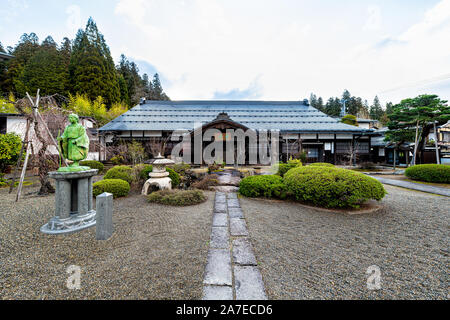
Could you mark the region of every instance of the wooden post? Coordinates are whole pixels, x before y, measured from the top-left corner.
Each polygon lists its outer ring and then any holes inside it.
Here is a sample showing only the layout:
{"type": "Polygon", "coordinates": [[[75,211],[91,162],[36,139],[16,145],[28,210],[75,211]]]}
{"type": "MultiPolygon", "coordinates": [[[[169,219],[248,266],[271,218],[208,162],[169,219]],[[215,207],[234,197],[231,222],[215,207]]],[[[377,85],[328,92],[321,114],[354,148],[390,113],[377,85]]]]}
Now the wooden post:
{"type": "Polygon", "coordinates": [[[27,142],[26,153],[24,164],[23,166],[19,184],[18,189],[18,191],[16,197],[16,202],[18,202],[19,198],[20,198],[22,189],[23,183],[25,176],[28,162],[29,156],[29,152],[30,144],[31,143],[27,142]]]}
{"type": "Polygon", "coordinates": [[[418,132],[418,128],[419,122],[417,119],[416,130],[415,140],[414,151],[413,160],[412,164],[414,165],[416,164],[417,148],[418,132]]]}
{"type": "Polygon", "coordinates": [[[394,144],[394,148],[393,153],[394,151],[393,162],[393,169],[395,173],[396,167],[396,144],[394,144]]]}
{"type": "Polygon", "coordinates": [[[436,160],[436,163],[439,164],[440,164],[439,150],[438,145],[438,138],[436,126],[436,121],[433,122],[434,127],[435,141],[436,160]]]}

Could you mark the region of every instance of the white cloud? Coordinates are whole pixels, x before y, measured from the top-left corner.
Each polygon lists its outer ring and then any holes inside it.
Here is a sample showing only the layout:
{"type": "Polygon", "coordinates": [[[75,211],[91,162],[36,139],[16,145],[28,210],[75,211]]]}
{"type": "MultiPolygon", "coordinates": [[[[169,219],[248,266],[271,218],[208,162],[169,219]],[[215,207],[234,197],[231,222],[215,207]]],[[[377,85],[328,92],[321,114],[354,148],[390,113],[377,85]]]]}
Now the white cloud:
{"type": "Polygon", "coordinates": [[[365,30],[379,30],[381,27],[382,20],[381,15],[381,10],[379,6],[372,5],[367,8],[368,16],[366,23],[364,27],[365,30]]]}
{"type": "Polygon", "coordinates": [[[76,33],[77,30],[82,26],[81,15],[81,8],[77,5],[71,5],[66,8],[66,11],[65,11],[68,16],[66,20],[66,26],[72,33],[76,33]]]}
{"type": "MultiPolygon", "coordinates": [[[[347,88],[353,95],[359,95],[371,100],[376,94],[417,80],[433,78],[450,72],[450,23],[450,0],[443,0],[425,13],[424,18],[400,34],[378,34],[382,27],[381,8],[373,5],[368,8],[369,16],[364,32],[358,19],[331,19],[330,15],[340,17],[341,12],[331,12],[324,15],[310,16],[306,13],[308,4],[294,2],[288,10],[299,12],[289,18],[289,12],[273,12],[273,8],[267,3],[255,5],[232,0],[226,2],[215,0],[165,1],[119,0],[115,8],[115,13],[121,24],[122,34],[116,33],[114,39],[122,52],[134,59],[148,61],[170,80],[170,86],[164,86],[171,99],[209,99],[220,93],[235,93],[241,95],[249,91],[249,99],[255,96],[249,85],[257,79],[258,97],[265,99],[298,100],[309,96],[309,92],[315,92],[325,99],[332,95],[337,95],[347,88]]],[[[402,99],[391,92],[380,95],[382,99],[402,99]]],[[[417,92],[412,89],[401,94],[413,95],[417,92]]]]}

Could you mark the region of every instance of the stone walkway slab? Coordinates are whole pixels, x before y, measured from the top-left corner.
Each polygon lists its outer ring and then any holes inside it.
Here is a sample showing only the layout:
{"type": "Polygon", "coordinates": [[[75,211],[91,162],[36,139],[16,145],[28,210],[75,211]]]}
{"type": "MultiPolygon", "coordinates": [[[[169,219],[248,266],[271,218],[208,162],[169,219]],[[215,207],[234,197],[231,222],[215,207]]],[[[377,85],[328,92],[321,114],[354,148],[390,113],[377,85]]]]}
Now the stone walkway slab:
{"type": "Polygon", "coordinates": [[[257,267],[251,266],[234,266],[234,276],[236,296],[236,300],[267,300],[267,296],[265,292],[262,277],[257,267]]]}
{"type": "Polygon", "coordinates": [[[233,291],[232,287],[226,286],[204,286],[203,291],[203,295],[202,300],[233,300],[233,291]]]}
{"type": "Polygon", "coordinates": [[[247,231],[245,220],[241,219],[233,218],[234,219],[230,219],[230,231],[232,236],[248,236],[248,229],[247,231]]]}
{"type": "Polygon", "coordinates": [[[218,203],[225,203],[227,201],[226,194],[222,192],[216,192],[215,202],[218,203]]]}
{"type": "Polygon", "coordinates": [[[243,215],[242,209],[240,208],[230,208],[228,209],[228,213],[230,217],[231,218],[244,218],[243,215]]]}
{"type": "Polygon", "coordinates": [[[205,271],[205,275],[203,283],[209,285],[226,285],[231,286],[232,282],[231,259],[229,249],[210,249],[208,254],[207,263],[205,271]]]}
{"type": "Polygon", "coordinates": [[[228,199],[228,208],[238,208],[240,207],[239,200],[237,199],[228,199]]]}
{"type": "Polygon", "coordinates": [[[227,206],[226,202],[220,203],[222,202],[217,203],[216,201],[215,205],[214,212],[221,213],[226,213],[227,207],[227,206]]]}
{"type": "Polygon", "coordinates": [[[228,218],[226,213],[215,213],[213,217],[213,222],[212,226],[215,227],[227,227],[228,225],[228,218]]]}
{"type": "Polygon", "coordinates": [[[254,255],[252,247],[248,239],[246,238],[238,238],[233,241],[233,247],[232,252],[233,258],[233,262],[238,265],[245,266],[256,266],[257,264],[256,259],[254,255]]]}
{"type": "Polygon", "coordinates": [[[418,183],[408,182],[410,181],[405,181],[390,179],[383,178],[372,175],[369,175],[372,177],[376,179],[382,183],[385,184],[401,187],[415,190],[430,193],[441,195],[445,196],[450,197],[450,189],[442,188],[418,183]]]}
{"type": "Polygon", "coordinates": [[[228,227],[212,227],[211,240],[210,244],[210,248],[222,249],[226,249],[229,248],[229,240],[228,227]]]}

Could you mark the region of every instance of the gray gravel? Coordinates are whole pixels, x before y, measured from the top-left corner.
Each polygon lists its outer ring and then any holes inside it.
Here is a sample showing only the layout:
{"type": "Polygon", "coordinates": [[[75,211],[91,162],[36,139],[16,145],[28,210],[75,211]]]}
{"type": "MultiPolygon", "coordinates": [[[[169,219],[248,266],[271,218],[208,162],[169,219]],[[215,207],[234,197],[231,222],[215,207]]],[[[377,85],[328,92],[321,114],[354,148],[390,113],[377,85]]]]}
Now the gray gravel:
{"type": "Polygon", "coordinates": [[[348,215],[305,208],[293,202],[241,198],[241,204],[247,221],[250,237],[263,278],[269,299],[448,299],[448,272],[449,218],[450,198],[433,195],[389,186],[385,186],[388,194],[382,202],[385,208],[378,212],[360,215],[348,215]],[[367,267],[377,265],[381,270],[381,290],[372,291],[367,289],[367,267]]]}
{"type": "MultiPolygon", "coordinates": [[[[95,227],[75,234],[60,236],[50,236],[39,233],[39,228],[53,216],[54,196],[42,197],[27,197],[16,204],[13,195],[7,195],[7,189],[0,189],[0,299],[200,299],[202,295],[202,282],[208,251],[208,242],[210,238],[214,193],[207,191],[208,201],[197,206],[181,208],[147,203],[144,197],[136,195],[114,200],[114,212],[113,219],[115,231],[111,239],[107,241],[95,241],[95,227]],[[78,265],[82,269],[80,290],[69,290],[65,287],[68,275],[65,270],[71,265],[78,265]]],[[[24,194],[38,189],[26,188],[24,194]]]]}

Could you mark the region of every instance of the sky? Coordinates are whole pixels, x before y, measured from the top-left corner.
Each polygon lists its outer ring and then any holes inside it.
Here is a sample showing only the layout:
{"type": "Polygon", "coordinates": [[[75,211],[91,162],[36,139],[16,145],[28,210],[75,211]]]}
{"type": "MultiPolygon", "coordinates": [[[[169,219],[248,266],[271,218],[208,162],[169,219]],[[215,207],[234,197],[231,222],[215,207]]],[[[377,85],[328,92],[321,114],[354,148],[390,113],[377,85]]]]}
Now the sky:
{"type": "Polygon", "coordinates": [[[397,103],[402,99],[423,94],[438,94],[442,99],[450,100],[450,0],[184,0],[82,0],[78,1],[56,0],[1,0],[0,15],[0,40],[4,47],[16,45],[22,33],[35,32],[42,41],[49,34],[59,43],[65,36],[73,39],[77,30],[84,27],[89,17],[93,17],[106,40],[116,63],[122,53],[137,63],[142,73],[159,73],[165,91],[172,100],[210,99],[259,100],[302,100],[309,97],[312,92],[326,100],[331,96],[340,96],[345,89],[372,102],[376,94],[383,103],[390,101],[397,103]]]}

